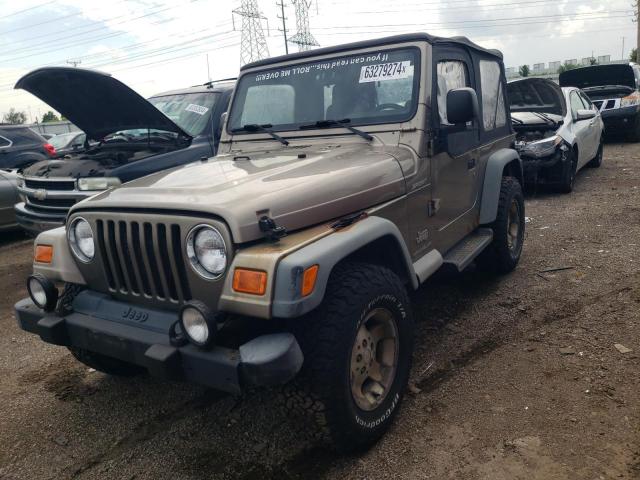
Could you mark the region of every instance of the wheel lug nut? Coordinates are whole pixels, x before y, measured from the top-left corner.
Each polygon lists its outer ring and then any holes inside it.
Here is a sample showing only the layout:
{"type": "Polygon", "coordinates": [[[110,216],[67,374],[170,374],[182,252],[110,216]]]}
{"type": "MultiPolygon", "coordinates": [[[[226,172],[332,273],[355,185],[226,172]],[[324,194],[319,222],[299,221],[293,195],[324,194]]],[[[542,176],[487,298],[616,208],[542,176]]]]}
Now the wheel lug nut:
{"type": "Polygon", "coordinates": [[[365,338],[362,343],[362,344],[365,348],[367,345],[367,341],[365,338]]]}
{"type": "Polygon", "coordinates": [[[358,354],[356,358],[357,362],[361,362],[362,360],[362,355],[360,354],[358,354]]]}

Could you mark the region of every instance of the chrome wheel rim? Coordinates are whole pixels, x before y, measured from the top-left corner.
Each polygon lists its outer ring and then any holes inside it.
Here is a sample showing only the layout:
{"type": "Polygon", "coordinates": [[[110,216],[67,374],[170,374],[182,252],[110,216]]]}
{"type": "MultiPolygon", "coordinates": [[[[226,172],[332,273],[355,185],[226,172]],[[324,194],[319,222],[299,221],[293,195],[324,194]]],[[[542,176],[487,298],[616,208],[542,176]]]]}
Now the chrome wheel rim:
{"type": "Polygon", "coordinates": [[[514,198],[511,203],[508,215],[507,226],[507,238],[508,246],[511,251],[515,251],[517,248],[519,243],[520,227],[520,212],[519,208],[518,203],[514,198]]]}
{"type": "Polygon", "coordinates": [[[399,343],[397,326],[393,314],[385,308],[376,308],[369,313],[361,324],[356,335],[351,354],[350,371],[351,390],[353,399],[357,406],[364,411],[371,411],[378,407],[385,399],[394,382],[397,370],[399,343]]]}

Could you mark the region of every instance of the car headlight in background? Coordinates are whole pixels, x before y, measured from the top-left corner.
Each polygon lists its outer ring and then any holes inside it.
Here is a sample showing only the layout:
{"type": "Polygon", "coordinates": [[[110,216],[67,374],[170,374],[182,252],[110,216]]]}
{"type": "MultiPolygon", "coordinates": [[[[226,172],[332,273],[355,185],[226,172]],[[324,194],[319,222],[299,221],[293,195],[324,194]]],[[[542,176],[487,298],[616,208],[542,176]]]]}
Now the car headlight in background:
{"type": "Polygon", "coordinates": [[[86,178],[81,178],[77,180],[78,189],[84,191],[100,191],[105,190],[112,187],[116,187],[122,184],[121,183],[120,179],[116,177],[90,177],[86,178]]]}
{"type": "Polygon", "coordinates": [[[85,219],[78,217],[72,221],[67,230],[68,239],[71,249],[78,259],[84,262],[88,262],[92,260],[95,254],[95,245],[93,233],[90,225],[85,219]]]}
{"type": "Polygon", "coordinates": [[[186,253],[192,267],[198,274],[204,278],[213,280],[219,278],[225,271],[227,264],[227,255],[226,246],[222,235],[217,229],[208,225],[198,225],[189,232],[186,243],[186,253]]]}
{"type": "Polygon", "coordinates": [[[547,157],[554,154],[557,148],[563,141],[561,137],[556,135],[534,142],[529,143],[525,145],[522,151],[523,155],[539,158],[547,157]]]}
{"type": "Polygon", "coordinates": [[[621,99],[620,107],[627,107],[640,105],[640,95],[636,93],[634,93],[630,95],[621,99]]]}

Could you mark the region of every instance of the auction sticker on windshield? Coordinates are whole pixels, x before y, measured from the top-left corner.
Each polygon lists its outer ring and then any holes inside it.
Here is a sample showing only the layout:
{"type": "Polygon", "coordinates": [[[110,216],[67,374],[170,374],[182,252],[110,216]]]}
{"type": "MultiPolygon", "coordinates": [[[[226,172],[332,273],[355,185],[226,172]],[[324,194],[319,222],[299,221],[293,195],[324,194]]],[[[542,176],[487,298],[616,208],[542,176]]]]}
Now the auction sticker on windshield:
{"type": "Polygon", "coordinates": [[[205,115],[209,108],[201,106],[193,104],[189,104],[185,109],[186,111],[190,111],[200,115],[205,115]]]}
{"type": "Polygon", "coordinates": [[[408,78],[413,76],[413,67],[410,61],[403,61],[399,62],[395,62],[364,66],[361,69],[359,83],[363,83],[379,81],[391,80],[408,78]]]}

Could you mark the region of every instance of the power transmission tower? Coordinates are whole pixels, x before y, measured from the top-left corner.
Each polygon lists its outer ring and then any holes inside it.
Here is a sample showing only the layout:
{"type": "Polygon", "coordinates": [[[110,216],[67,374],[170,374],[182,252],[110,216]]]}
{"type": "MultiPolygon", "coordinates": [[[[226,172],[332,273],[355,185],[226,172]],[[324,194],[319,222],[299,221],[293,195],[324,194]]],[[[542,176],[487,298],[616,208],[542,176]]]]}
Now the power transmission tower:
{"type": "Polygon", "coordinates": [[[295,8],[296,18],[296,26],[297,32],[294,36],[290,38],[290,41],[298,45],[299,51],[304,51],[308,50],[312,47],[319,46],[319,44],[310,32],[309,19],[309,10],[312,0],[291,0],[295,8]]]}
{"type": "Polygon", "coordinates": [[[257,0],[241,0],[241,7],[232,11],[233,27],[235,31],[235,22],[233,13],[242,17],[241,36],[241,49],[240,56],[242,65],[258,60],[269,57],[269,53],[262,25],[262,21],[266,19],[258,9],[257,0]]]}
{"type": "Polygon", "coordinates": [[[77,67],[78,65],[82,63],[81,60],[67,60],[66,63],[72,65],[73,67],[77,67]]]}

